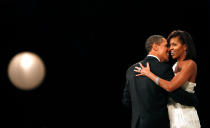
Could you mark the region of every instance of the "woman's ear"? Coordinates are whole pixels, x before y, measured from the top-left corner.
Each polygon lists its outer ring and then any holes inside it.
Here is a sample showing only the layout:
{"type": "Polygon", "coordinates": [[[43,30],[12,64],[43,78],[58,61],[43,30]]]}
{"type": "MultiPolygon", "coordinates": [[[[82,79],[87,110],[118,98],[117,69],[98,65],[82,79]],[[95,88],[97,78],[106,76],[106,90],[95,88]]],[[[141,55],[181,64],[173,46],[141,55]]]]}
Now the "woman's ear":
{"type": "Polygon", "coordinates": [[[185,43],[183,46],[185,51],[187,51],[187,45],[185,43]]]}

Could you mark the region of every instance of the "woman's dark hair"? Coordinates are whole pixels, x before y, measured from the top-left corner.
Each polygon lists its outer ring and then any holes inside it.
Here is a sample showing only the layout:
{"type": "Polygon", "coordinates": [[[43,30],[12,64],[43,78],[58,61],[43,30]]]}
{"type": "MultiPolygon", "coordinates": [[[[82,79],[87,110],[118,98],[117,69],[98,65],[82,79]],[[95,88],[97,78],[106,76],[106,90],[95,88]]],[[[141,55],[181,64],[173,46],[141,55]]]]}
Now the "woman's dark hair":
{"type": "Polygon", "coordinates": [[[172,31],[169,35],[167,39],[168,44],[169,43],[172,37],[173,38],[178,37],[180,41],[184,46],[185,43],[187,47],[185,60],[190,59],[194,60],[195,62],[196,58],[196,50],[194,45],[193,40],[191,36],[188,32],[180,30],[176,30],[172,31]]]}

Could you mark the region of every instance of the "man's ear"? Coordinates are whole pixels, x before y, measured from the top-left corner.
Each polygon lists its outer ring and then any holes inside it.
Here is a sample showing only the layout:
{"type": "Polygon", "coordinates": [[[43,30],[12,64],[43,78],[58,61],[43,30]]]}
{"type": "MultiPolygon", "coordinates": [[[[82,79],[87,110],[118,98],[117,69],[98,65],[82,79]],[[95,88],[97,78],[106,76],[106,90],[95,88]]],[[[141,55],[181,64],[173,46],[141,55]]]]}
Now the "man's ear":
{"type": "Polygon", "coordinates": [[[152,47],[152,48],[154,51],[158,51],[158,47],[159,48],[157,43],[154,43],[152,47]]]}

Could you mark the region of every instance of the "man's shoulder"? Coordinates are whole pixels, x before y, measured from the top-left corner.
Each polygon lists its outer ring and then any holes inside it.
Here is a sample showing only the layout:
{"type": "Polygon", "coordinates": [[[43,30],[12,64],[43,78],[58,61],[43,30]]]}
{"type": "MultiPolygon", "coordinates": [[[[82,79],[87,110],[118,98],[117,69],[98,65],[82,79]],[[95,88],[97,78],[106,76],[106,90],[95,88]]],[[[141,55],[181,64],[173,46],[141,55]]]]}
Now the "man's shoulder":
{"type": "Polygon", "coordinates": [[[131,67],[128,67],[126,72],[128,73],[130,72],[134,72],[132,71],[136,68],[134,67],[140,67],[140,63],[144,66],[146,66],[147,61],[150,65],[150,68],[154,70],[156,72],[164,72],[168,70],[171,70],[172,69],[172,65],[170,63],[166,62],[160,62],[154,59],[146,59],[148,58],[138,61],[130,66],[131,67]]]}
{"type": "Polygon", "coordinates": [[[152,72],[156,74],[161,76],[162,75],[170,71],[171,72],[172,71],[172,67],[169,63],[159,62],[157,63],[152,63],[150,66],[152,72]]]}
{"type": "Polygon", "coordinates": [[[140,64],[139,66],[140,61],[138,62],[137,62],[133,64],[129,67],[128,66],[127,72],[130,71],[134,70],[134,68],[138,66],[139,68],[140,64]]]}
{"type": "Polygon", "coordinates": [[[160,62],[159,61],[158,66],[165,68],[164,69],[172,68],[172,67],[169,63],[165,62],[160,62]]]}
{"type": "Polygon", "coordinates": [[[141,63],[145,60],[140,60],[142,61],[137,61],[137,62],[132,64],[132,65],[127,68],[126,73],[127,74],[133,74],[134,72],[135,67],[140,67],[140,63],[141,63]]]}
{"type": "Polygon", "coordinates": [[[172,65],[169,64],[171,63],[165,62],[160,62],[156,59],[154,59],[148,58],[150,59],[145,59],[147,60],[143,61],[142,65],[143,64],[145,67],[147,62],[148,62],[150,66],[150,70],[154,73],[156,74],[160,74],[160,75],[164,73],[170,71],[168,70],[172,70],[172,65]]]}

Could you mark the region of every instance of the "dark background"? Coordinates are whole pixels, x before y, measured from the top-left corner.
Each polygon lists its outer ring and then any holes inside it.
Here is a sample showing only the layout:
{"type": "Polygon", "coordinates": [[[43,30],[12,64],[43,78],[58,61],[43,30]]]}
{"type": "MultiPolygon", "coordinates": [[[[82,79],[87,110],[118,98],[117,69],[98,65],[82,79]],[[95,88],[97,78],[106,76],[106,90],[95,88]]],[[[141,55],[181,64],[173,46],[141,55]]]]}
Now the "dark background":
{"type": "Polygon", "coordinates": [[[130,112],[123,108],[121,101],[122,91],[124,87],[126,69],[131,65],[143,59],[146,55],[144,48],[145,40],[151,35],[156,34],[160,34],[166,37],[172,30],[179,29],[188,31],[192,36],[196,46],[198,57],[198,71],[196,93],[200,101],[200,107],[199,114],[201,122],[203,128],[207,127],[208,104],[209,92],[208,77],[209,70],[207,62],[210,56],[208,52],[209,48],[208,36],[209,28],[209,10],[207,1],[181,1],[167,2],[142,0],[140,1],[124,1],[86,0],[65,1],[35,0],[19,0],[15,1],[1,1],[0,6],[1,21],[0,22],[0,40],[1,44],[0,55],[1,59],[0,64],[0,102],[1,109],[0,114],[2,119],[0,125],[5,128],[13,127],[32,128],[73,127],[78,128],[82,127],[107,128],[130,128],[130,112]],[[45,79],[39,88],[29,91],[23,91],[16,88],[10,83],[7,74],[7,67],[10,60],[14,55],[23,51],[30,51],[39,55],[43,60],[46,66],[47,73],[45,79]]]}

